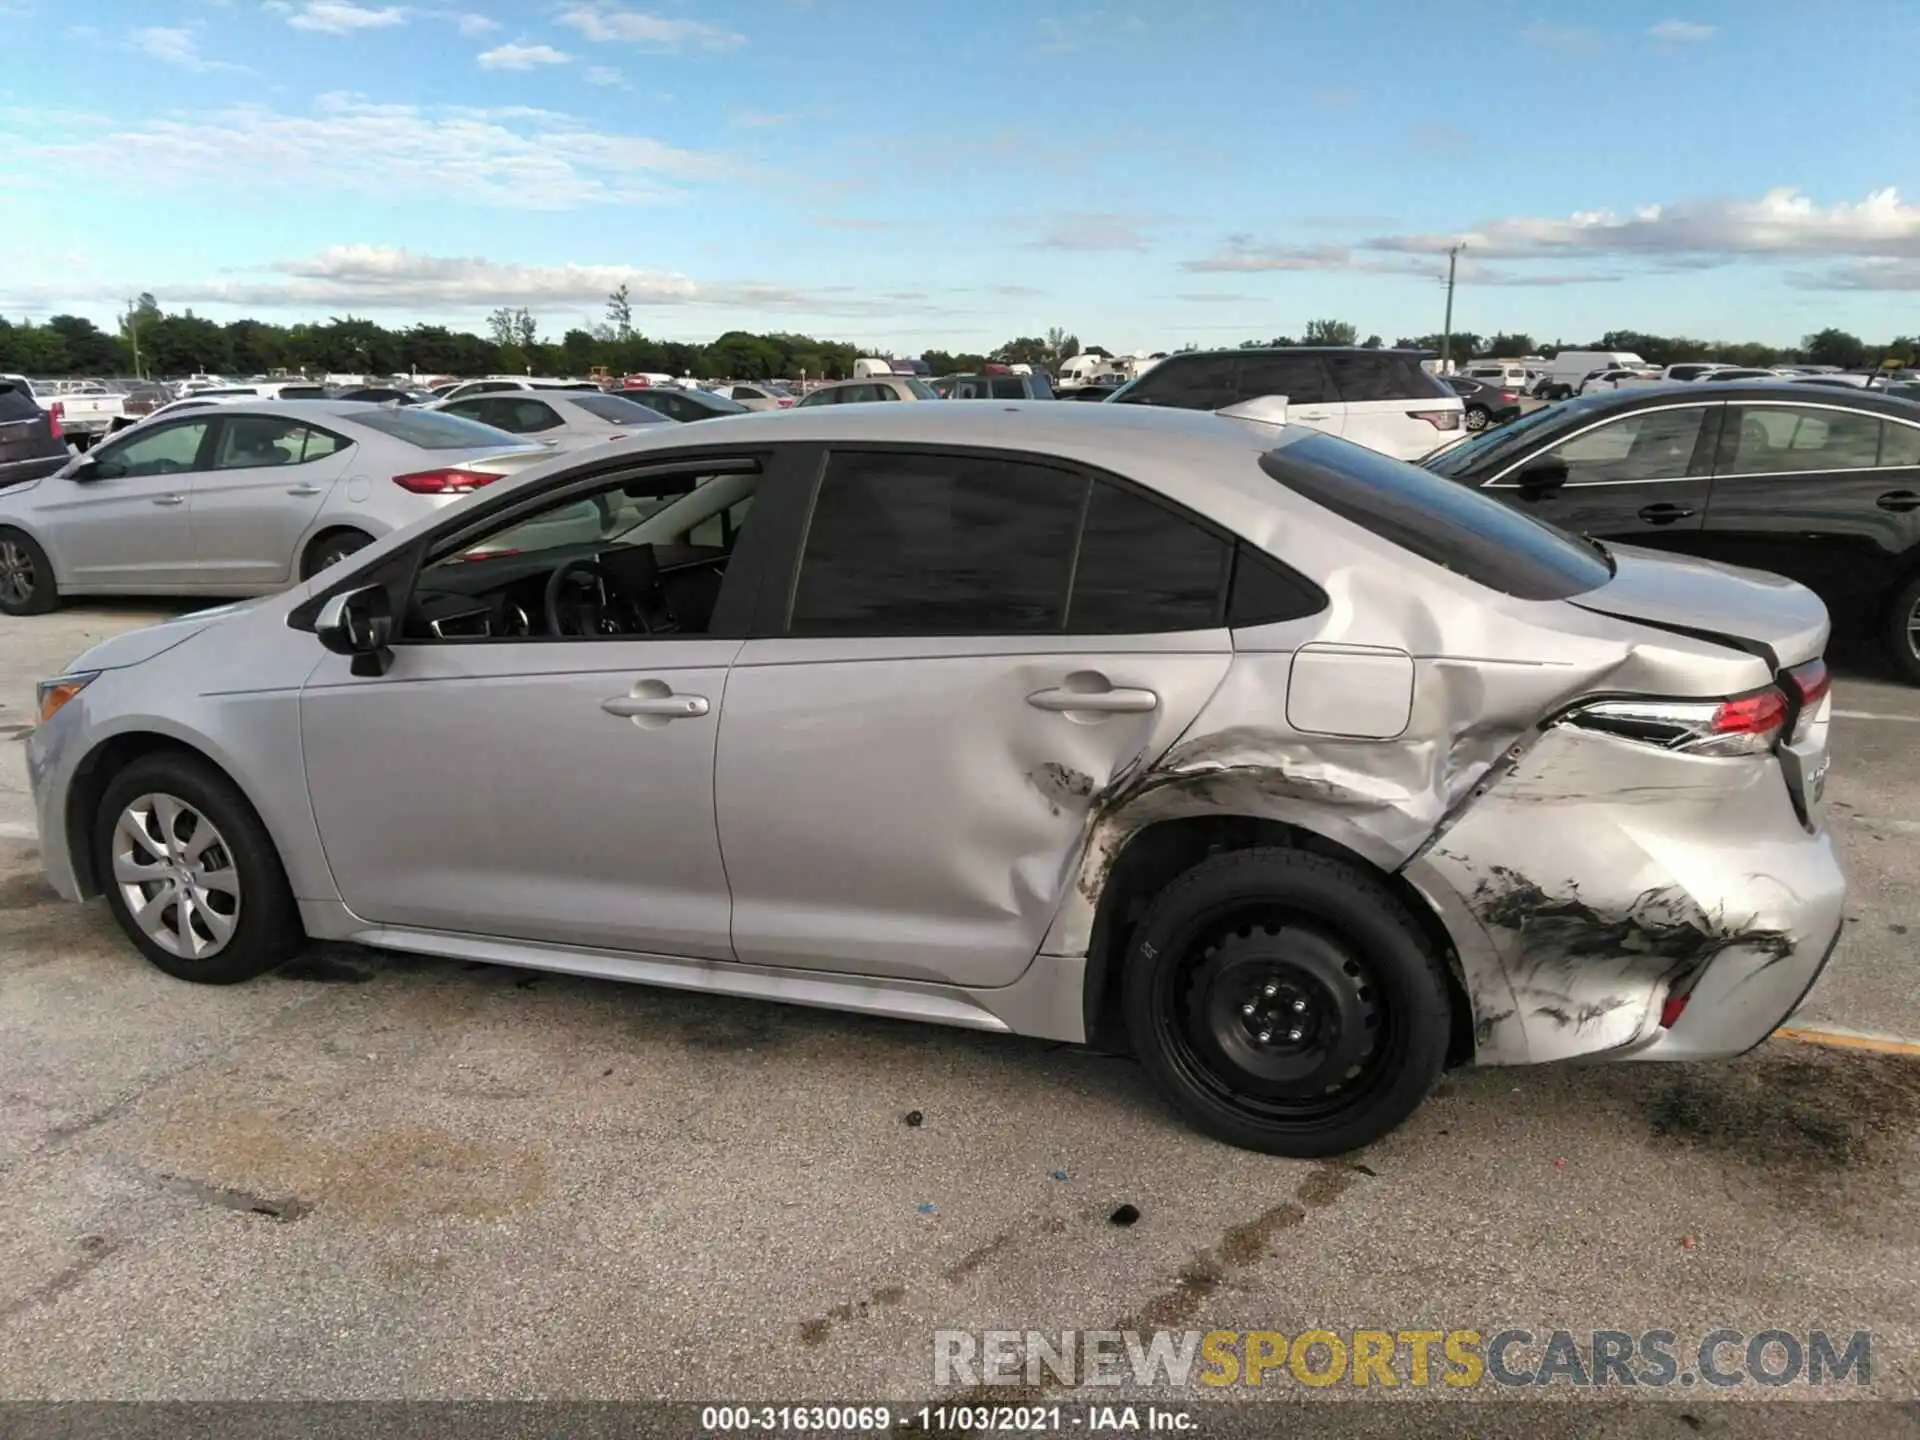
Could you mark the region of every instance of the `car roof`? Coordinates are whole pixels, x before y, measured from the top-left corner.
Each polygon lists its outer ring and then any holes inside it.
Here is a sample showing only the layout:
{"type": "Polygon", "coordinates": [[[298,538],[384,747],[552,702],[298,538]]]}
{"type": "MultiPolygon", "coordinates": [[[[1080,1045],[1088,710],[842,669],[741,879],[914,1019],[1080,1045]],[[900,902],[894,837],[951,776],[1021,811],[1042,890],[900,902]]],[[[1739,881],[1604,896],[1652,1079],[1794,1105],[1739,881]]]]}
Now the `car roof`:
{"type": "Polygon", "coordinates": [[[1915,403],[1874,390],[1797,383],[1783,378],[1775,381],[1730,381],[1703,387],[1696,382],[1662,382],[1621,390],[1603,391],[1560,402],[1566,412],[1586,415],[1635,409],[1685,397],[1703,404],[1746,401],[1780,402],[1797,399],[1831,408],[1843,402],[1849,407],[1870,410],[1905,419],[1914,419],[1915,403]]]}
{"type": "Polygon", "coordinates": [[[1260,346],[1221,348],[1178,353],[1167,356],[1161,363],[1186,356],[1304,354],[1322,355],[1343,354],[1372,355],[1390,354],[1406,357],[1433,358],[1438,352],[1412,347],[1388,347],[1299,345],[1295,346],[1260,346]]]}

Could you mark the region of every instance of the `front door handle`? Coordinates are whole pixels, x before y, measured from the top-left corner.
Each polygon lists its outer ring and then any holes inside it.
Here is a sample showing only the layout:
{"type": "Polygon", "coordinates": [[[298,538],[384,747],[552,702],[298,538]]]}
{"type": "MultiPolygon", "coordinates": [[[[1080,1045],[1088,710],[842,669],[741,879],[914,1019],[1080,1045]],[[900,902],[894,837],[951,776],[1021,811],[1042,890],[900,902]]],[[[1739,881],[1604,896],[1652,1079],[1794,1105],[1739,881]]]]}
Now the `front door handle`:
{"type": "Polygon", "coordinates": [[[1697,512],[1692,508],[1669,503],[1661,503],[1643,507],[1637,512],[1640,519],[1647,523],[1656,525],[1667,524],[1682,519],[1694,516],[1697,512]]]}
{"type": "Polygon", "coordinates": [[[1876,505],[1881,509],[1893,512],[1909,512],[1920,508],[1920,494],[1910,490],[1897,490],[1883,494],[1876,499],[1876,505]]]}
{"type": "Polygon", "coordinates": [[[185,496],[178,493],[170,493],[154,497],[152,503],[158,506],[176,506],[185,502],[185,496]]]}
{"type": "Polygon", "coordinates": [[[655,718],[664,719],[695,718],[707,715],[710,709],[709,701],[705,697],[675,694],[659,695],[630,695],[608,697],[600,702],[601,708],[611,715],[626,718],[655,718]]]}
{"type": "Polygon", "coordinates": [[[286,493],[293,496],[309,497],[321,494],[321,487],[308,483],[303,483],[289,488],[286,493]]]}
{"type": "Polygon", "coordinates": [[[1062,688],[1050,688],[1031,693],[1026,702],[1038,709],[1055,712],[1145,713],[1157,709],[1158,697],[1154,691],[1144,689],[1122,688],[1099,691],[1079,691],[1062,688]]]}

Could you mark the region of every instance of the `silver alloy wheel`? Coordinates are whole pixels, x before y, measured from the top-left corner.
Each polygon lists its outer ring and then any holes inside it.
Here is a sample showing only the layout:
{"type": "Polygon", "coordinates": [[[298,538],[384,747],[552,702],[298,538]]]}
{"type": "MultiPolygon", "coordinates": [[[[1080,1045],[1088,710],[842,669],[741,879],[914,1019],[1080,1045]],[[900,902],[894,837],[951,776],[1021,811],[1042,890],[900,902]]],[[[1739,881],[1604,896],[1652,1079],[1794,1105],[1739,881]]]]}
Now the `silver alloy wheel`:
{"type": "Polygon", "coordinates": [[[1917,600],[1907,618],[1906,627],[1906,637],[1909,648],[1916,658],[1920,658],[1920,600],[1917,600]]]}
{"type": "Polygon", "coordinates": [[[18,605],[27,603],[32,597],[37,583],[36,570],[32,559],[24,546],[15,540],[0,541],[0,601],[18,605]]]}
{"type": "Polygon", "coordinates": [[[152,792],[129,802],[115,825],[111,845],[112,874],[128,911],[138,928],[160,948],[183,959],[206,960],[219,953],[232,939],[240,913],[241,890],[235,861],[221,834],[201,812],[174,796],[152,792]]]}
{"type": "Polygon", "coordinates": [[[1489,423],[1490,417],[1487,411],[1479,409],[1469,409],[1466,413],[1465,420],[1466,428],[1470,431],[1479,431],[1485,429],[1489,423]]]}

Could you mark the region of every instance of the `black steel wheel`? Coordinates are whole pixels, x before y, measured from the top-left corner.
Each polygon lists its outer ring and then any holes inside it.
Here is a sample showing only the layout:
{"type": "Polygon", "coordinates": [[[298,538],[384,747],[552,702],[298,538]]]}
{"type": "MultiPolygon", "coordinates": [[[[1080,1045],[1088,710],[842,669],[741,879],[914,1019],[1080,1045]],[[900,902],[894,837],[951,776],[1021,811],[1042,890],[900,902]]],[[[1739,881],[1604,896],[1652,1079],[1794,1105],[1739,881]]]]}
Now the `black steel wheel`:
{"type": "Polygon", "coordinates": [[[1443,963],[1397,897],[1362,867],[1324,856],[1279,847],[1217,855],[1179,877],[1157,897],[1135,934],[1124,982],[1124,999],[1133,1046],[1168,1097],[1196,1126],[1234,1145],[1302,1158],[1340,1153],[1368,1143],[1401,1123],[1421,1102],[1445,1060],[1451,1010],[1443,963]]]}

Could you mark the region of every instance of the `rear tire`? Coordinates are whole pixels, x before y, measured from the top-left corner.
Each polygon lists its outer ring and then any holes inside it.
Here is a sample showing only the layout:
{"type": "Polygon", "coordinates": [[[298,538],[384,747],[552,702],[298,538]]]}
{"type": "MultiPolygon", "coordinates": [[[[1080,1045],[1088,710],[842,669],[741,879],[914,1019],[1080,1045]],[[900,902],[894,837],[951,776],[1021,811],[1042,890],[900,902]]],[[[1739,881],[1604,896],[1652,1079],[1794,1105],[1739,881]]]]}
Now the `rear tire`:
{"type": "Polygon", "coordinates": [[[1489,426],[1491,419],[1490,411],[1485,406],[1469,406],[1465,412],[1465,424],[1468,431],[1477,432],[1484,430],[1489,426]]]}
{"type": "Polygon", "coordinates": [[[0,527],[0,612],[12,616],[44,615],[58,605],[58,594],[52,565],[44,549],[21,530],[0,527]]]}
{"type": "Polygon", "coordinates": [[[305,943],[303,928],[278,852],[260,817],[232,781],[209,762],[181,752],[160,752],[135,760],[108,782],[96,814],[92,838],[95,872],[118,924],[147,959],[174,978],[205,984],[232,984],[255,977],[291,959],[305,943]]]}
{"type": "Polygon", "coordinates": [[[1217,855],[1186,871],[1160,891],[1134,933],[1123,980],[1123,1004],[1132,1047],[1167,1098],[1195,1127],[1229,1144],[1287,1157],[1314,1158],[1355,1150],[1394,1129],[1418,1107],[1445,1063],[1451,1006],[1443,962],[1406,908],[1379,879],[1355,864],[1290,848],[1264,847],[1217,855]]]}
{"type": "Polygon", "coordinates": [[[303,581],[372,543],[372,537],[360,531],[349,529],[339,529],[322,533],[311,542],[302,558],[299,576],[303,581]]]}
{"type": "Polygon", "coordinates": [[[1920,575],[1914,575],[1896,592],[1886,608],[1883,619],[1883,646],[1899,677],[1909,685],[1920,686],[1920,575]]]}

